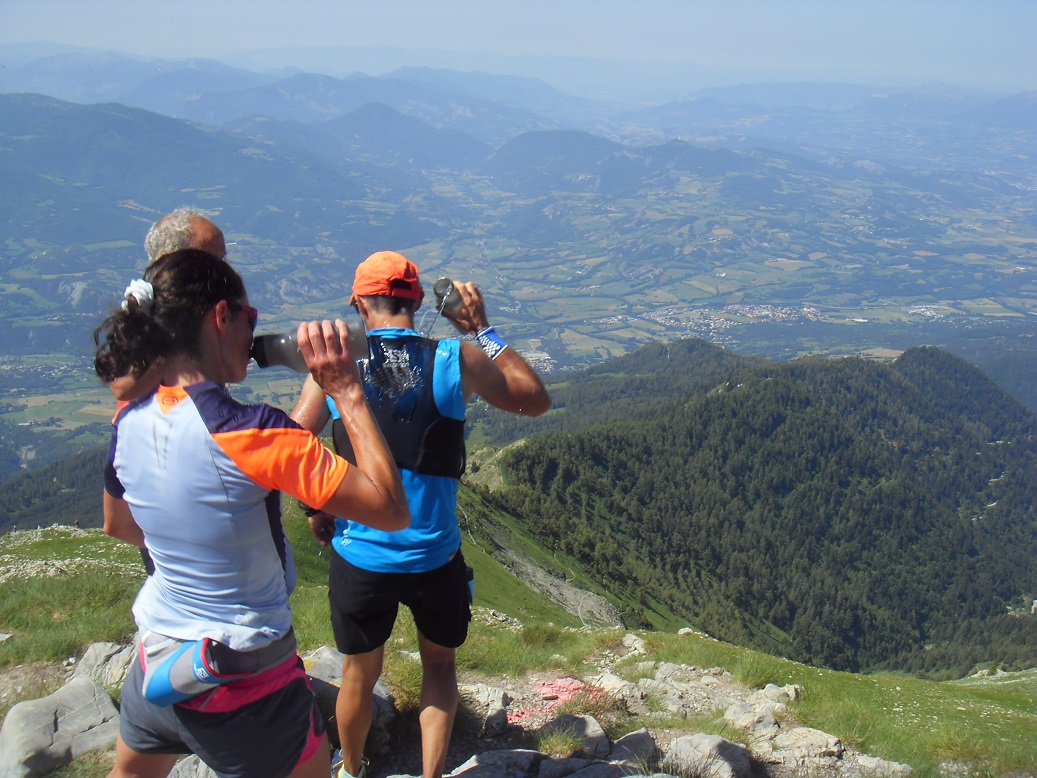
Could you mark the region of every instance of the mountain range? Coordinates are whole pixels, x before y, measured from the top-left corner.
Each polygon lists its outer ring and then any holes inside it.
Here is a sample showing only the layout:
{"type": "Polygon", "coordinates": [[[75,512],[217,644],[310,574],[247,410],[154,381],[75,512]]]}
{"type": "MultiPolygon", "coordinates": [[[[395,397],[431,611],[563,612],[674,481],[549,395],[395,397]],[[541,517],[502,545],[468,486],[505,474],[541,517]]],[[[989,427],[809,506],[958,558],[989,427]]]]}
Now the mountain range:
{"type": "MultiPolygon", "coordinates": [[[[90,373],[91,330],[144,265],[142,237],[155,218],[180,205],[204,208],[222,226],[266,331],[345,309],[354,265],[371,251],[393,247],[415,258],[428,282],[439,275],[475,280],[486,293],[491,321],[545,375],[555,405],[538,419],[509,416],[476,401],[469,409],[469,466],[459,498],[465,541],[479,548],[480,576],[509,607],[559,614],[520,592],[528,572],[586,590],[629,627],[673,632],[689,625],[729,642],[821,667],[957,678],[981,670],[1037,667],[1037,513],[1037,349],[1032,342],[1037,300],[1037,92],[991,96],[936,84],[894,91],[853,84],[754,84],[706,90],[655,104],[621,105],[563,94],[534,79],[417,68],[381,75],[251,71],[209,61],[148,61],[86,51],[12,59],[0,74],[0,530],[58,523],[101,526],[99,475],[112,398],[90,373]]],[[[293,402],[298,380],[271,369],[231,390],[245,401],[293,402]]],[[[308,552],[299,567],[320,582],[326,560],[308,552]]],[[[434,336],[448,330],[438,319],[421,319],[434,336]]],[[[290,530],[306,533],[290,505],[290,530]]]]}
{"type": "Polygon", "coordinates": [[[0,171],[1,225],[6,239],[0,262],[5,301],[0,352],[84,355],[90,344],[82,338],[141,264],[140,238],[153,219],[187,203],[208,209],[234,242],[232,253],[271,325],[293,321],[301,305],[326,311],[342,307],[352,269],[364,255],[387,246],[411,253],[428,273],[472,278],[487,291],[493,316],[544,370],[582,367],[655,340],[692,335],[766,356],[902,350],[923,343],[942,345],[975,360],[1030,404],[1036,359],[1029,339],[1037,231],[1032,188],[1033,94],[994,97],[938,86],[889,93],[854,85],[797,84],[706,90],[690,99],[635,110],[560,93],[533,79],[411,68],[382,76],[249,72],[210,61],[148,62],[79,51],[12,65],[0,73],[0,171]],[[1008,366],[993,362],[1011,349],[1008,366]]]}
{"type": "Polygon", "coordinates": [[[1032,559],[1033,419],[1037,351],[1032,347],[1037,240],[1032,159],[1034,95],[988,96],[937,86],[889,93],[852,85],[744,86],[635,109],[569,96],[529,79],[413,68],[382,76],[247,72],[210,61],[147,62],[72,52],[7,68],[0,76],[0,221],[5,239],[0,258],[0,383],[8,392],[0,427],[5,444],[4,475],[46,464],[38,475],[68,484],[54,495],[31,474],[10,483],[7,523],[71,509],[82,482],[62,455],[101,437],[110,399],[88,379],[89,332],[142,264],[141,237],[155,217],[184,203],[204,207],[223,228],[266,328],[343,309],[354,265],[370,251],[390,247],[412,254],[427,274],[474,279],[487,293],[492,320],[552,381],[555,411],[532,422],[473,409],[472,445],[532,441],[502,459],[505,489],[477,496],[599,581],[632,621],[665,625],[692,618],[724,637],[821,664],[962,672],[988,654],[1025,663],[1028,620],[1005,620],[1037,592],[1024,560],[1032,559]],[[903,355],[891,362],[788,359],[803,353],[903,355]],[[951,351],[970,357],[1022,401],[1022,406],[951,351]],[[1011,553],[995,557],[996,537],[1011,538],[1011,553]],[[62,398],[79,406],[59,419],[62,398]]]}

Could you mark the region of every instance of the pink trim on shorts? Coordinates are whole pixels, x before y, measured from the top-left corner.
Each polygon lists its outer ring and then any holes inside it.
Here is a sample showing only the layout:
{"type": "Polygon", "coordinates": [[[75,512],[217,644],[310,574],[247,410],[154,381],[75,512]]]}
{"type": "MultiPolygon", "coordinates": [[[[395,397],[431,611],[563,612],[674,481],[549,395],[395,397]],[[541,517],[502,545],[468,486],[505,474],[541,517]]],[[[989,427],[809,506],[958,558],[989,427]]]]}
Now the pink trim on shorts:
{"type": "Polygon", "coordinates": [[[311,722],[304,747],[299,759],[295,766],[298,767],[310,759],[325,742],[326,738],[326,733],[317,734],[317,726],[313,716],[316,709],[316,704],[311,707],[311,722]]]}
{"type": "Polygon", "coordinates": [[[309,681],[296,655],[276,666],[255,676],[228,683],[218,687],[210,692],[203,693],[177,704],[181,707],[192,710],[217,713],[233,711],[281,689],[298,678],[302,678],[310,689],[309,681]]]}

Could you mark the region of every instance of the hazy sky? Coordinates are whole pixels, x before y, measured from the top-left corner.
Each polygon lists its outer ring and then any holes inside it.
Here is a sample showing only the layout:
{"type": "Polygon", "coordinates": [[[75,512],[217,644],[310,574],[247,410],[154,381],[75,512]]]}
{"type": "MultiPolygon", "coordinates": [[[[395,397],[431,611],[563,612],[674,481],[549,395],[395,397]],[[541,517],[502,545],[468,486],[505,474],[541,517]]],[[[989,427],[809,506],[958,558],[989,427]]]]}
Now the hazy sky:
{"type": "MultiPolygon", "coordinates": [[[[432,52],[454,52],[454,63],[493,72],[525,74],[564,80],[566,66],[546,65],[541,58],[594,59],[651,65],[655,71],[686,74],[690,87],[761,80],[853,81],[878,85],[911,85],[934,81],[1006,91],[1037,89],[1037,0],[555,0],[132,0],[0,0],[0,43],[52,42],[113,49],[146,56],[231,58],[248,51],[292,47],[394,47],[399,61],[385,60],[386,67],[401,64],[443,65],[451,61],[432,52]]],[[[373,57],[366,71],[376,75],[383,61],[373,57]]]]}

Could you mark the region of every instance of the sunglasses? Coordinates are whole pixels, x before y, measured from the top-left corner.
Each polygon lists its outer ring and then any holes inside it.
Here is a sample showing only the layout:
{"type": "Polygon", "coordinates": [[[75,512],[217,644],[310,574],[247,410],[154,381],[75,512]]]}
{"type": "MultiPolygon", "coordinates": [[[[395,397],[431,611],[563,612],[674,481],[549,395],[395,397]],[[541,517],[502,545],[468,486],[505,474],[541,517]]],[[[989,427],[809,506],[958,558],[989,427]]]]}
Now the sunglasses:
{"type": "Polygon", "coordinates": [[[235,310],[239,310],[246,313],[249,326],[251,331],[254,332],[258,323],[259,313],[257,308],[240,304],[235,302],[232,306],[235,310]]]}

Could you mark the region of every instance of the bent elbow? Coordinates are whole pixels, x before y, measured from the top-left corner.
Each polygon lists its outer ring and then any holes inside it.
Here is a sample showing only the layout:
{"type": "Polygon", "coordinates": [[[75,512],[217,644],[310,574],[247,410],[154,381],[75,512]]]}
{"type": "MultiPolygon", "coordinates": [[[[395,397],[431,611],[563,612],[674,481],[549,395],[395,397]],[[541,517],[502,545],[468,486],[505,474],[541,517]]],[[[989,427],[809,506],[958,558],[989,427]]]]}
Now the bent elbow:
{"type": "Polygon", "coordinates": [[[394,532],[406,529],[411,525],[411,517],[409,509],[405,501],[402,506],[398,506],[396,510],[391,513],[387,519],[386,526],[383,531],[394,532]]]}
{"type": "Polygon", "coordinates": [[[110,537],[118,537],[116,530],[116,522],[113,517],[106,513],[103,518],[102,530],[104,534],[110,537]]]}
{"type": "Polygon", "coordinates": [[[530,417],[537,417],[547,412],[552,406],[552,402],[550,396],[545,392],[535,398],[521,412],[530,417]]]}

